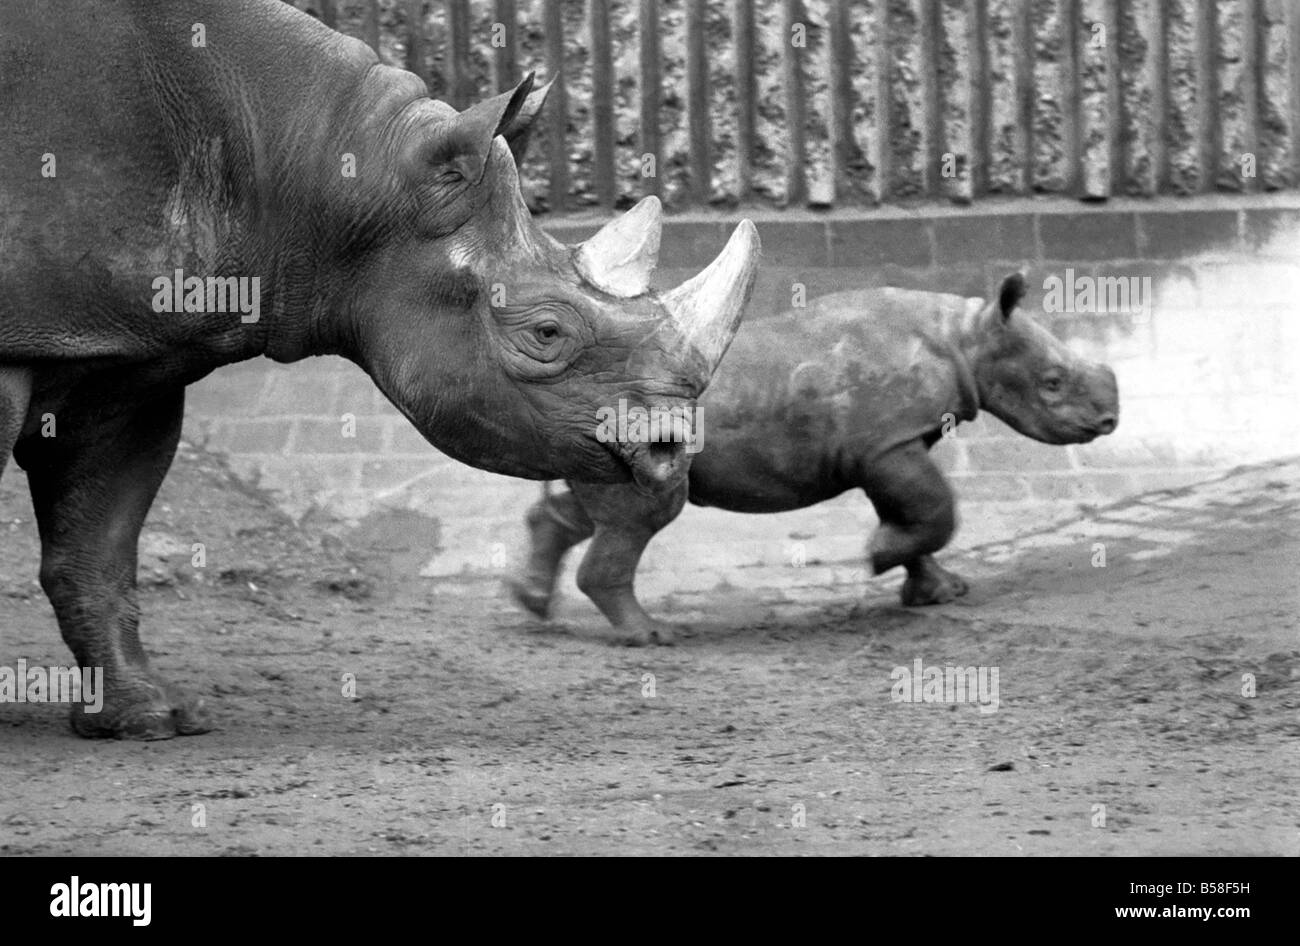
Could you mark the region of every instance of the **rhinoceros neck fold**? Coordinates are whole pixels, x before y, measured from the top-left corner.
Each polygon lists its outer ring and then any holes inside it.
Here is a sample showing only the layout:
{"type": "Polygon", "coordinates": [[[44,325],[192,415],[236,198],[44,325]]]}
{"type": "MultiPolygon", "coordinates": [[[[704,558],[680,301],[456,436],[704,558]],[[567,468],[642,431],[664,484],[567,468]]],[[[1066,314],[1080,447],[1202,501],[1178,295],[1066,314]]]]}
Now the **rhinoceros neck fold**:
{"type": "Polygon", "coordinates": [[[146,51],[146,70],[177,166],[169,204],[170,239],[193,245],[196,231],[206,237],[198,255],[208,266],[236,276],[259,277],[263,295],[257,347],[280,362],[339,350],[346,345],[339,311],[352,279],[351,264],[382,236],[392,185],[390,135],[396,117],[413,101],[428,95],[423,82],[409,73],[384,67],[364,44],[338,34],[285,4],[189,1],[167,4],[137,4],[136,16],[146,51]],[[206,47],[194,48],[192,25],[203,23],[206,47]]]}
{"type": "Polygon", "coordinates": [[[982,402],[978,378],[978,367],[980,355],[979,324],[983,302],[974,298],[945,297],[945,303],[951,300],[952,304],[944,304],[930,340],[937,352],[952,364],[955,376],[954,402],[951,406],[954,413],[964,420],[973,419],[981,408],[982,402]]]}

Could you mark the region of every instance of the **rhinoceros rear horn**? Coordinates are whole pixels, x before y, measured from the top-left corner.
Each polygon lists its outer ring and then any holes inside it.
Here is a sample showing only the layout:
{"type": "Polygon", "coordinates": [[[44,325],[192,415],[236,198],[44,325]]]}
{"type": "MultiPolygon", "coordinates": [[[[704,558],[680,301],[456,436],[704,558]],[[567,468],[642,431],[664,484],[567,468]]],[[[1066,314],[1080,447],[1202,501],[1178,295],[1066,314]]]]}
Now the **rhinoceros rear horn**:
{"type": "Polygon", "coordinates": [[[531,72],[515,89],[473,105],[449,120],[438,125],[436,138],[430,143],[424,156],[427,163],[435,165],[452,165],[471,185],[482,182],[493,140],[511,126],[524,106],[533,84],[531,72]]]}
{"type": "Polygon", "coordinates": [[[574,256],[574,264],[583,279],[601,291],[618,298],[630,298],[648,292],[651,276],[657,264],[662,228],[662,206],[657,197],[649,195],[620,217],[610,222],[578,248],[574,256]]]}
{"type": "Polygon", "coordinates": [[[1004,320],[1010,317],[1012,312],[1025,296],[1027,287],[1025,276],[1021,273],[1017,272],[1006,277],[1003,281],[999,291],[999,309],[1004,320]]]}
{"type": "Polygon", "coordinates": [[[664,295],[662,299],[684,340],[705,358],[709,378],[713,374],[734,337],[753,288],[761,251],[760,241],[754,224],[746,218],[738,225],[720,255],[700,274],[664,295]]]}

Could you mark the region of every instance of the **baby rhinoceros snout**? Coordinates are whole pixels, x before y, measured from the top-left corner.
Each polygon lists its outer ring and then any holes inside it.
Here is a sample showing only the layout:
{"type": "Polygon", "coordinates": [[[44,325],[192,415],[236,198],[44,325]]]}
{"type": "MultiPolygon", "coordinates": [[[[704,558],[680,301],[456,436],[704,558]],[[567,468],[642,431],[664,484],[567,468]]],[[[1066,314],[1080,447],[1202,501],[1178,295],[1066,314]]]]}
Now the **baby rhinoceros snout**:
{"type": "Polygon", "coordinates": [[[1095,392],[1092,399],[1092,403],[1095,413],[1092,426],[1096,436],[1110,435],[1118,426],[1118,415],[1119,409],[1117,383],[1114,373],[1110,367],[1101,364],[1094,372],[1093,386],[1095,392]]]}

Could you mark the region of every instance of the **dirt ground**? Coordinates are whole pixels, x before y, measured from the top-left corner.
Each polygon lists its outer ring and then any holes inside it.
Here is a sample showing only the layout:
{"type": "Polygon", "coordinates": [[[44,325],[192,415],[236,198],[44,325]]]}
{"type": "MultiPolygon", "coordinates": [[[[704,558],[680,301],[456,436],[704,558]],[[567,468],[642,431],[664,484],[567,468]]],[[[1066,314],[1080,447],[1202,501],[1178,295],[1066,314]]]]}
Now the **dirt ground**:
{"type": "MultiPolygon", "coordinates": [[[[544,626],[515,610],[492,573],[418,577],[439,539],[439,523],[412,513],[380,513],[353,530],[316,518],[294,525],[266,497],[231,477],[216,457],[184,448],[147,528],[141,571],[145,641],[161,671],[207,700],[220,728],[204,736],[147,744],[79,741],[69,732],[64,706],[0,703],[0,852],[7,854],[438,854],[725,853],[768,854],[1300,854],[1300,599],[1300,460],[1257,466],[1191,489],[1149,495],[995,545],[955,552],[940,559],[973,580],[972,595],[952,606],[906,611],[896,604],[896,581],[867,580],[854,559],[738,570],[712,587],[648,596],[654,612],[692,627],[676,648],[620,649],[602,643],[600,617],[585,601],[565,600],[560,622],[544,626]],[[994,713],[972,703],[894,702],[890,670],[922,664],[998,668],[1000,701],[994,713]],[[192,542],[206,544],[206,568],[191,566],[192,542]],[[345,674],[355,674],[355,695],[345,695],[345,674]]],[[[70,660],[36,580],[35,531],[21,473],[11,468],[0,488],[0,665],[54,665],[70,660]]],[[[677,575],[700,572],[687,527],[665,533],[677,575]]]]}

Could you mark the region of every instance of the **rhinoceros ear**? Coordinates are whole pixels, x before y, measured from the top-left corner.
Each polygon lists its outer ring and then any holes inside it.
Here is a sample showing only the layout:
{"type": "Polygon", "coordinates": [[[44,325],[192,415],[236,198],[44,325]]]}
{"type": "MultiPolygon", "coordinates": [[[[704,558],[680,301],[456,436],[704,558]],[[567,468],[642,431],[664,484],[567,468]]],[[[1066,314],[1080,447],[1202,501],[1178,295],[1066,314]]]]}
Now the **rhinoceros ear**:
{"type": "Polygon", "coordinates": [[[437,135],[428,145],[422,157],[427,164],[452,170],[471,184],[482,182],[493,140],[511,126],[523,107],[532,87],[534,75],[530,73],[515,89],[478,103],[437,126],[437,135]]]}
{"type": "Polygon", "coordinates": [[[553,78],[540,88],[535,89],[528,94],[517,113],[501,133],[505,138],[517,165],[521,163],[525,157],[535,119],[542,110],[548,94],[557,80],[553,78]]]}
{"type": "Polygon", "coordinates": [[[999,290],[999,307],[1003,320],[1007,320],[1026,294],[1027,288],[1025,277],[1023,273],[1017,272],[1005,278],[999,290]]]}

